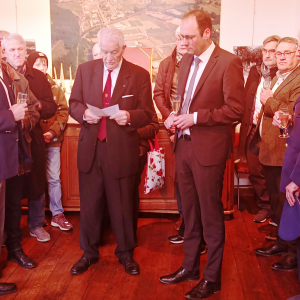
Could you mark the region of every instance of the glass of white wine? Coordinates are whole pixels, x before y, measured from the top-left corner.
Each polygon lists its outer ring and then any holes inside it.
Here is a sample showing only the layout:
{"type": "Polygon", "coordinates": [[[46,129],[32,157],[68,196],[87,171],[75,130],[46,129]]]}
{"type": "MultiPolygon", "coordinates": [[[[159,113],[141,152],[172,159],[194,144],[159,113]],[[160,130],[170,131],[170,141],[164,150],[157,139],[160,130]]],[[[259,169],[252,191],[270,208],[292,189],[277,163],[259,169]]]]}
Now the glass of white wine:
{"type": "Polygon", "coordinates": [[[173,97],[172,96],[171,102],[172,100],[172,108],[174,112],[175,115],[178,115],[179,110],[181,101],[181,96],[177,95],[173,97]]]}
{"type": "Polygon", "coordinates": [[[24,93],[18,92],[17,99],[17,104],[23,104],[27,102],[28,102],[28,94],[24,93]]]}
{"type": "Polygon", "coordinates": [[[268,77],[264,80],[263,84],[263,88],[266,90],[270,90],[271,84],[271,79],[268,77]]]}
{"type": "Polygon", "coordinates": [[[287,107],[284,107],[279,110],[279,118],[281,122],[281,126],[283,129],[283,134],[280,134],[279,137],[282,138],[288,138],[289,136],[288,131],[287,133],[287,129],[289,122],[289,111],[287,107]]]}

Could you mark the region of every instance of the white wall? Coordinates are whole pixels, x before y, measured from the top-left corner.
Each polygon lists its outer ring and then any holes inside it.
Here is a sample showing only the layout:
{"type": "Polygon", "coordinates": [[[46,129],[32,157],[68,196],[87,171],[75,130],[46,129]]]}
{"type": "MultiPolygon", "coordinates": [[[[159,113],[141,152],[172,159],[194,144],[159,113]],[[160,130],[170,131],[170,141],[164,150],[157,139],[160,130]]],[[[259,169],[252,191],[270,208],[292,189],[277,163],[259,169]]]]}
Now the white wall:
{"type": "Polygon", "coordinates": [[[223,48],[231,52],[233,51],[233,46],[242,46],[261,45],[264,39],[269,36],[275,34],[282,37],[287,36],[296,37],[297,33],[300,28],[300,0],[222,0],[221,7],[221,22],[220,45],[223,48]]]}
{"type": "Polygon", "coordinates": [[[19,33],[26,39],[35,39],[36,43],[36,49],[45,53],[49,60],[49,70],[52,70],[51,47],[51,32],[50,9],[50,0],[0,0],[0,30],[5,30],[12,33],[19,33]]]}

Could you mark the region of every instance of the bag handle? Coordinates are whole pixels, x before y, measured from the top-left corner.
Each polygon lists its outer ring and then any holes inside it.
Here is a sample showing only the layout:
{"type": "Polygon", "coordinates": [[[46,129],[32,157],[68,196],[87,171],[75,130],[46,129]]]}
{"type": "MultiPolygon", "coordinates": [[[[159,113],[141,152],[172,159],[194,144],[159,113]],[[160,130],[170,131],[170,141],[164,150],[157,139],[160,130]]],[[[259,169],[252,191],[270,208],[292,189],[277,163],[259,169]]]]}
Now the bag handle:
{"type": "Polygon", "coordinates": [[[157,134],[155,132],[155,147],[154,149],[151,141],[152,140],[148,140],[148,142],[150,146],[151,152],[153,152],[155,148],[155,151],[159,151],[159,146],[157,134]]]}

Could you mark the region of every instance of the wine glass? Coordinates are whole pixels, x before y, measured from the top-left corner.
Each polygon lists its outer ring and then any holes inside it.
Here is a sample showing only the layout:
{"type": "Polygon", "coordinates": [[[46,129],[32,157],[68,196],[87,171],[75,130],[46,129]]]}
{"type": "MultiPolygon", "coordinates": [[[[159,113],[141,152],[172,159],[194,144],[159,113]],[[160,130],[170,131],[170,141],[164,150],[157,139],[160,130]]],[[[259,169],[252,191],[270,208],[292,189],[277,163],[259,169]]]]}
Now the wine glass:
{"type": "Polygon", "coordinates": [[[171,102],[172,100],[172,108],[174,112],[175,115],[177,115],[180,107],[181,100],[181,96],[177,95],[173,97],[172,96],[171,102]]]}
{"type": "Polygon", "coordinates": [[[270,90],[271,85],[271,81],[270,77],[269,77],[265,78],[265,79],[263,83],[263,88],[266,90],[270,90]]]}
{"type": "Polygon", "coordinates": [[[17,104],[23,104],[29,101],[27,101],[28,97],[28,94],[24,93],[18,92],[17,99],[17,104]]]}
{"type": "Polygon", "coordinates": [[[281,122],[281,126],[283,129],[283,134],[280,134],[279,137],[282,138],[288,138],[289,136],[288,131],[287,133],[287,129],[289,122],[289,111],[287,107],[284,107],[279,110],[279,118],[281,122]]]}

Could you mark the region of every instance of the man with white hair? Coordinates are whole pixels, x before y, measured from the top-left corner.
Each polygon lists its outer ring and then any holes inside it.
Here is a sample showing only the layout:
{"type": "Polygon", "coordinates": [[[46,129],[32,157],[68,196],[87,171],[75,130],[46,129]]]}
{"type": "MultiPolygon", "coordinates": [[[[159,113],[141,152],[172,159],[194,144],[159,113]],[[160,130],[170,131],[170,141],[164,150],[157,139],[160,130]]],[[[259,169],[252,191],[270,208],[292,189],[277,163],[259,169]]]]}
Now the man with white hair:
{"type": "Polygon", "coordinates": [[[97,42],[93,47],[92,49],[93,59],[93,60],[100,59],[101,57],[100,48],[97,42]]]}
{"type": "Polygon", "coordinates": [[[154,112],[149,73],[142,68],[126,61],[122,56],[125,49],[123,33],[113,27],[108,27],[100,30],[97,35],[102,57],[102,59],[87,62],[79,66],[77,72],[69,103],[69,111],[71,116],[81,124],[81,131],[79,136],[78,151],[79,186],[81,206],[80,225],[80,245],[84,253],[80,260],[74,264],[71,270],[72,274],[76,275],[84,273],[90,266],[98,261],[102,222],[104,213],[105,195],[106,195],[112,229],[117,242],[115,254],[127,273],[132,275],[139,274],[139,265],[132,257],[135,244],[134,239],[133,212],[133,198],[134,180],[138,170],[139,154],[139,137],[136,130],[150,123],[154,112]],[[91,105],[101,109],[118,105],[119,109],[116,113],[107,117],[98,116],[86,105],[91,105]]]}

